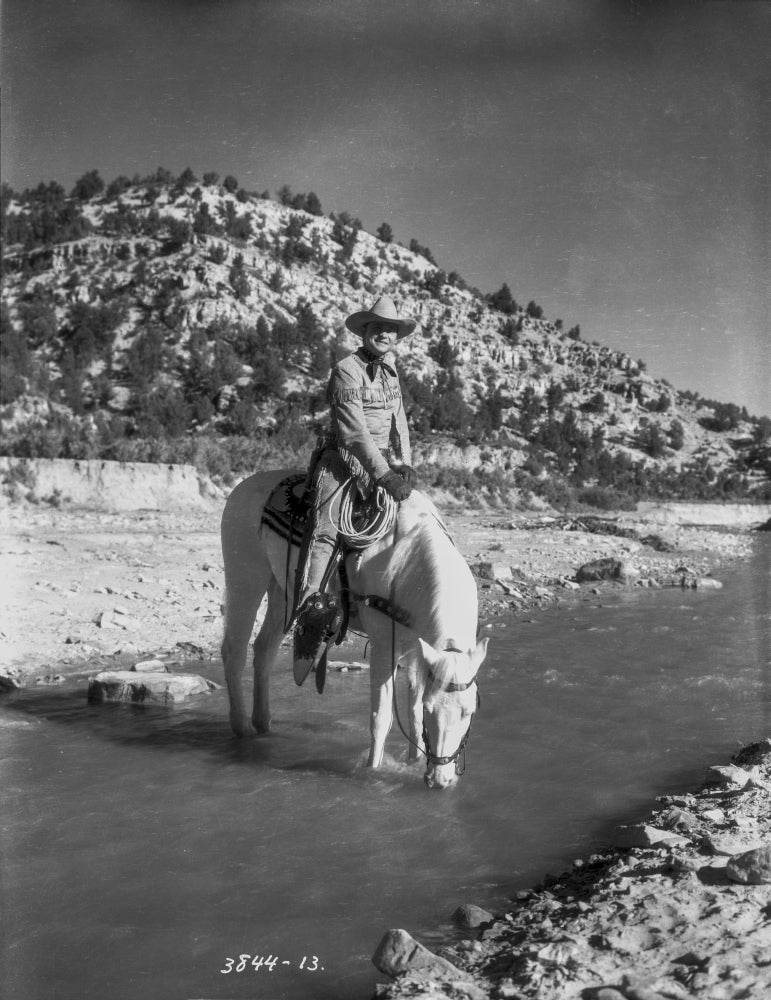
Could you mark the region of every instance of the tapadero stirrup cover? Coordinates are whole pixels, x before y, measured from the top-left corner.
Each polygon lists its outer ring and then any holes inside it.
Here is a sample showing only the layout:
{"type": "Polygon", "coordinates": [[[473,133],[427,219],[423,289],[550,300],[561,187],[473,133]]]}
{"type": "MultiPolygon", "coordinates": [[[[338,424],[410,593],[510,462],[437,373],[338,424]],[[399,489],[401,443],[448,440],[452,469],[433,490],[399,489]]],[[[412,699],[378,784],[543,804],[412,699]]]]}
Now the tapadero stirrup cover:
{"type": "Polygon", "coordinates": [[[343,613],[339,600],[335,595],[317,592],[307,598],[298,614],[293,637],[294,661],[293,668],[295,681],[298,686],[303,684],[309,673],[316,665],[326,645],[337,633],[342,625],[343,613]]]}

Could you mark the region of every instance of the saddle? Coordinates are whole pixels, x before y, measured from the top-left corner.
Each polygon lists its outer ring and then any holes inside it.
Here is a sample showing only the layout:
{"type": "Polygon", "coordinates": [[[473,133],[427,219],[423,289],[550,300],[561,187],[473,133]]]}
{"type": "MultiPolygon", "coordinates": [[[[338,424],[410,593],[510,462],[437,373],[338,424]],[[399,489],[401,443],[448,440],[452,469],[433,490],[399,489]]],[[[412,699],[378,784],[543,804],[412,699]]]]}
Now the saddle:
{"type": "MultiPolygon", "coordinates": [[[[332,643],[340,645],[346,636],[351,615],[351,605],[347,578],[345,572],[345,546],[340,538],[324,574],[320,591],[312,597],[302,623],[295,631],[294,648],[295,656],[313,662],[317,690],[322,693],[325,681],[327,654],[332,643]]],[[[287,542],[287,565],[292,545],[300,547],[295,581],[286,580],[287,610],[285,617],[285,634],[291,630],[297,616],[300,588],[299,583],[303,578],[306,561],[314,543],[314,536],[318,526],[313,502],[315,494],[305,474],[295,473],[280,481],[266,500],[261,522],[287,542]]],[[[295,675],[296,682],[301,685],[308,673],[304,670],[301,676],[295,675]]]]}
{"type": "Polygon", "coordinates": [[[311,509],[309,505],[305,474],[295,473],[280,481],[268,497],[262,516],[262,522],[282,538],[296,545],[302,545],[306,526],[311,509]]]}

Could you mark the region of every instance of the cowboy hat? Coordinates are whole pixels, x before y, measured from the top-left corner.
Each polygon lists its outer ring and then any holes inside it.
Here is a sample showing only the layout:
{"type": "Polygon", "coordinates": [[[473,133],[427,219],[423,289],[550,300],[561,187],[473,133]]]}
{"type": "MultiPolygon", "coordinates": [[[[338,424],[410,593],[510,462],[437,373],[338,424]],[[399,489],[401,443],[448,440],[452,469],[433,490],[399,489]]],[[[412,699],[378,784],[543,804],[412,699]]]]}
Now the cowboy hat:
{"type": "Polygon", "coordinates": [[[408,318],[399,318],[396,307],[391,298],[386,295],[382,295],[369,310],[359,311],[348,316],[345,321],[346,327],[356,335],[363,336],[365,325],[370,322],[381,321],[394,324],[397,328],[397,339],[401,339],[411,334],[417,325],[415,320],[408,318]]]}

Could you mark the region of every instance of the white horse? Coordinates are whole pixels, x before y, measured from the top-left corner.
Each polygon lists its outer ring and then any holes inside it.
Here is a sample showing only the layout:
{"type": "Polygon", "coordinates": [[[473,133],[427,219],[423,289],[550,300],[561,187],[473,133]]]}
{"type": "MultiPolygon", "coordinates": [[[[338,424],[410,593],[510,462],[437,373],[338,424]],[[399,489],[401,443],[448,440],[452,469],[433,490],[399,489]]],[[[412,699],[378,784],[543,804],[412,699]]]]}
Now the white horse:
{"type": "MultiPolygon", "coordinates": [[[[358,600],[359,623],[370,638],[371,736],[368,765],[376,769],[382,763],[386,738],[392,725],[396,663],[400,660],[407,673],[409,692],[409,759],[414,762],[422,752],[427,760],[425,780],[428,787],[444,788],[456,783],[477,699],[476,674],[487,652],[487,639],[477,643],[477,592],[471,572],[443,526],[432,503],[416,490],[400,506],[392,533],[362,551],[348,556],[346,563],[350,591],[376,600],[358,600]],[[403,624],[397,624],[387,612],[393,610],[403,624]]],[[[267,734],[270,728],[269,674],[285,630],[287,603],[291,601],[298,550],[261,522],[265,502],[276,485],[291,472],[287,470],[258,473],[238,484],[226,503],[221,528],[226,588],[225,632],[222,653],[230,705],[230,723],[236,735],[267,734]],[[242,674],[258,608],[266,592],[268,597],[265,617],[254,644],[254,694],[250,725],[242,689],[242,674]]]]}

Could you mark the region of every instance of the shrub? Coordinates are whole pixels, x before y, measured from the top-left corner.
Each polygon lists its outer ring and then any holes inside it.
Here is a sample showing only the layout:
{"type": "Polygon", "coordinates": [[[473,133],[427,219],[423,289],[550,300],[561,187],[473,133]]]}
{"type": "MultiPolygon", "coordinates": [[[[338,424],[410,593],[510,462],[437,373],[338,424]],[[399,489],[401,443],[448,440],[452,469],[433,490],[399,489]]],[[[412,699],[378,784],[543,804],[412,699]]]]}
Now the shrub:
{"type": "Polygon", "coordinates": [[[513,319],[507,319],[501,329],[501,335],[507,339],[513,346],[517,346],[520,342],[520,336],[521,328],[513,319]]]}
{"type": "Polygon", "coordinates": [[[446,273],[439,269],[429,274],[427,273],[424,279],[424,286],[434,298],[439,298],[442,290],[446,283],[446,273]]]}
{"type": "Polygon", "coordinates": [[[638,446],[649,454],[652,458],[661,458],[666,452],[666,440],[658,426],[653,423],[639,431],[637,440],[638,446]]]}
{"type": "Polygon", "coordinates": [[[605,411],[606,407],[606,400],[603,392],[599,391],[591,396],[589,400],[585,401],[581,406],[581,411],[589,413],[601,413],[605,411]]]}
{"type": "Polygon", "coordinates": [[[168,237],[163,243],[163,254],[169,254],[180,251],[190,240],[192,231],[189,223],[173,216],[166,216],[161,219],[161,223],[167,227],[168,237]]]}
{"type": "Polygon", "coordinates": [[[42,292],[36,287],[29,301],[22,301],[19,305],[19,314],[21,321],[22,332],[30,348],[34,349],[55,343],[58,330],[56,314],[49,296],[42,292]]]}
{"type": "Polygon", "coordinates": [[[635,509],[636,504],[634,499],[626,494],[620,493],[614,489],[597,485],[582,488],[576,492],[576,499],[579,504],[601,510],[631,510],[635,509]]]}
{"type": "Polygon", "coordinates": [[[31,370],[31,362],[26,339],[22,330],[17,330],[11,321],[5,303],[3,303],[0,321],[0,365],[2,369],[2,378],[0,382],[0,403],[4,404],[12,402],[27,390],[27,380],[31,370]]]}
{"type": "Polygon", "coordinates": [[[393,240],[393,231],[391,226],[383,221],[376,231],[376,235],[378,239],[387,244],[391,243],[393,240]]]}
{"type": "Polygon", "coordinates": [[[142,437],[156,438],[171,437],[178,437],[186,432],[190,424],[191,410],[180,390],[174,387],[165,386],[153,390],[138,397],[135,416],[137,433],[142,437]]]}
{"type": "Polygon", "coordinates": [[[126,349],[124,355],[124,370],[129,385],[142,393],[167,366],[170,356],[169,350],[165,343],[166,331],[161,327],[153,325],[138,334],[126,349]]]}
{"type": "Polygon", "coordinates": [[[114,340],[117,328],[125,316],[125,305],[120,301],[114,300],[104,304],[93,304],[79,302],[73,303],[68,321],[61,331],[62,356],[69,350],[78,366],[85,369],[95,358],[108,356],[114,340]]]}
{"type": "Polygon", "coordinates": [[[447,335],[442,335],[438,342],[433,342],[429,344],[428,351],[429,357],[433,359],[441,367],[445,369],[453,368],[458,363],[459,352],[451,343],[447,335]]]}
{"type": "Polygon", "coordinates": [[[130,179],[122,175],[110,182],[106,189],[105,194],[108,199],[114,199],[118,198],[130,188],[131,184],[130,179]]]}
{"type": "Polygon", "coordinates": [[[308,193],[305,203],[305,211],[315,216],[319,216],[323,215],[323,211],[320,199],[313,191],[308,193]]]}
{"type": "Polygon", "coordinates": [[[670,425],[668,434],[670,447],[677,451],[681,450],[684,444],[684,429],[682,423],[678,420],[673,420],[670,425]]]}
{"type": "Polygon", "coordinates": [[[518,306],[512,295],[508,285],[504,283],[501,288],[490,296],[490,302],[493,308],[505,314],[510,315],[518,310],[518,306]]]}
{"type": "Polygon", "coordinates": [[[422,256],[431,263],[437,266],[431,250],[427,247],[421,245],[416,239],[410,239],[409,250],[414,254],[422,256]]]}
{"type": "Polygon", "coordinates": [[[86,201],[100,194],[104,189],[105,185],[98,171],[94,169],[88,172],[82,176],[76,181],[71,193],[72,197],[80,201],[86,201]]]}
{"type": "Polygon", "coordinates": [[[533,299],[527,304],[526,313],[530,317],[536,319],[541,319],[543,316],[543,310],[533,299]]]}

